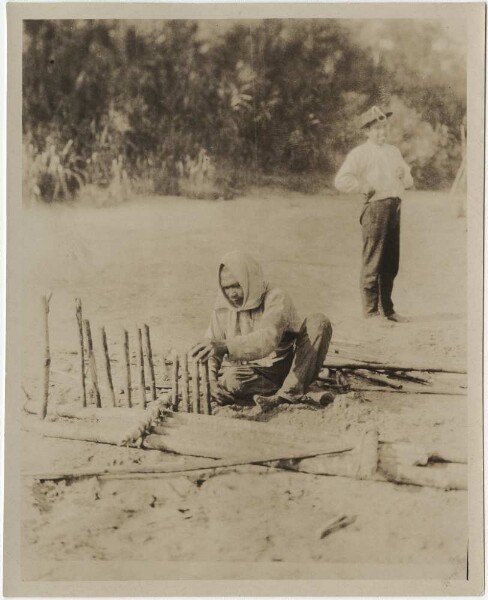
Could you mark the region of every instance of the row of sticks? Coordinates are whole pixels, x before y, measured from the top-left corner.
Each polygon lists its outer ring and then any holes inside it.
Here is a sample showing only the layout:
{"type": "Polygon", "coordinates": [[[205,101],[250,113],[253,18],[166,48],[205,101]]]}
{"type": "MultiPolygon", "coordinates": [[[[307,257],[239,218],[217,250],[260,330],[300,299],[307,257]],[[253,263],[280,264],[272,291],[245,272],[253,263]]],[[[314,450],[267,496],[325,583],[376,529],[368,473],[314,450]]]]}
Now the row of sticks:
{"type": "MultiPolygon", "coordinates": [[[[188,353],[174,356],[172,367],[171,388],[171,408],[176,411],[180,403],[180,367],[181,369],[181,399],[187,412],[211,414],[211,398],[208,362],[193,361],[190,378],[188,353]],[[190,397],[190,379],[192,383],[192,391],[190,397]]],[[[89,319],[84,319],[81,300],[77,298],[75,302],[76,318],[78,326],[80,350],[80,363],[82,402],[83,407],[87,408],[87,370],[89,371],[93,395],[97,408],[102,408],[102,400],[99,387],[97,367],[90,323],[89,319]]],[[[147,362],[150,381],[151,400],[155,402],[157,398],[157,389],[149,325],[144,324],[143,329],[138,328],[138,350],[141,400],[140,405],[144,410],[147,406],[145,357],[147,362]]],[[[43,297],[45,335],[44,392],[40,415],[41,420],[46,417],[49,397],[50,367],[51,363],[49,336],[49,305],[52,295],[43,297]]],[[[131,363],[128,331],[124,329],[124,349],[126,377],[125,393],[126,403],[129,408],[133,408],[131,363]]],[[[110,356],[105,328],[101,327],[101,336],[111,407],[117,406],[114,388],[110,356]]]]}

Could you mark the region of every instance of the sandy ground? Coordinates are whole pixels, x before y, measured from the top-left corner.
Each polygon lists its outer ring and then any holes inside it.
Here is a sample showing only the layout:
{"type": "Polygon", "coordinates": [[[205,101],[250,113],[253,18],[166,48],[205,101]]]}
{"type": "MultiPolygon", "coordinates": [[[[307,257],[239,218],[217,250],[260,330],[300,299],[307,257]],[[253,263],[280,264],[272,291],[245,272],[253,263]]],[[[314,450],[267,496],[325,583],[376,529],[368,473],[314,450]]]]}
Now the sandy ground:
{"type": "MultiPolygon", "coordinates": [[[[171,349],[186,350],[204,333],[216,293],[216,266],[221,255],[232,249],[245,249],[261,260],[267,278],[290,292],[301,314],[322,311],[332,320],[335,340],[354,342],[359,354],[403,364],[465,368],[466,307],[465,220],[456,218],[443,193],[410,193],[403,202],[401,267],[394,293],[397,310],[411,318],[410,323],[379,328],[362,322],[358,286],[361,244],[358,200],[330,195],[308,197],[269,191],[228,202],[191,201],[179,198],[148,198],[117,207],[44,207],[24,211],[22,377],[26,392],[36,399],[41,393],[43,345],[40,294],[52,292],[50,319],[52,358],[51,401],[72,403],[79,400],[78,335],[74,311],[74,297],[82,297],[85,318],[91,319],[96,351],[100,352],[99,327],[106,326],[118,399],[123,405],[122,330],[128,329],[135,346],[135,329],[147,322],[151,328],[158,381],[164,376],[163,358],[171,349]]],[[[372,564],[438,570],[446,577],[465,577],[467,538],[467,493],[292,473],[261,467],[241,467],[219,471],[135,481],[82,481],[70,484],[36,484],[24,477],[22,504],[22,553],[24,578],[65,579],[80,577],[79,562],[101,565],[116,578],[138,578],[143,572],[116,571],[117,561],[212,561],[224,565],[232,563],[372,564]],[[322,540],[316,535],[321,523],[343,512],[357,516],[354,524],[322,540]]],[[[285,406],[266,417],[277,424],[295,425],[297,434],[339,432],[353,436],[366,424],[377,423],[382,439],[435,443],[462,450],[466,443],[466,396],[441,396],[382,392],[355,398],[340,396],[324,410],[285,406]]],[[[85,466],[156,464],[176,459],[164,453],[42,438],[23,432],[23,471],[67,469],[85,466]]],[[[463,376],[438,376],[434,381],[462,393],[463,376]]],[[[225,408],[218,417],[252,416],[225,408]]],[[[105,380],[101,376],[102,398],[107,399],[105,380]]]]}

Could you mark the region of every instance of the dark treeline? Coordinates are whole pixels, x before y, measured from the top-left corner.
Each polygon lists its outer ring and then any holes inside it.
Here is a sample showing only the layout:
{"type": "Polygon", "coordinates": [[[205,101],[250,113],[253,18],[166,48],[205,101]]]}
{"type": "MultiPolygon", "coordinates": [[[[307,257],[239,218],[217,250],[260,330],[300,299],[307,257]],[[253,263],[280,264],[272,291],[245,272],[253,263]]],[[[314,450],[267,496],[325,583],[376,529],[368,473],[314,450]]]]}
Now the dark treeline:
{"type": "Polygon", "coordinates": [[[459,127],[465,112],[464,64],[440,29],[429,23],[422,28],[422,47],[405,52],[405,46],[416,46],[410,30],[401,27],[388,34],[393,41],[379,49],[357,42],[365,32],[332,20],[295,21],[285,20],[257,21],[251,24],[232,22],[218,31],[205,32],[203,25],[193,21],[165,21],[148,30],[122,21],[25,21],[23,69],[23,132],[28,156],[38,167],[32,170],[37,192],[45,198],[66,196],[87,182],[108,185],[116,172],[131,182],[144,181],[157,193],[192,193],[191,182],[211,180],[217,195],[241,186],[246,180],[257,181],[258,176],[295,177],[331,176],[347,151],[360,140],[354,118],[373,103],[387,103],[395,109],[392,136],[412,164],[418,187],[439,187],[451,181],[459,163],[459,127]],[[430,64],[433,75],[419,71],[416,53],[424,68],[430,64]],[[57,186],[55,170],[64,168],[64,180],[57,186]],[[441,40],[437,54],[430,49],[441,40]]]}

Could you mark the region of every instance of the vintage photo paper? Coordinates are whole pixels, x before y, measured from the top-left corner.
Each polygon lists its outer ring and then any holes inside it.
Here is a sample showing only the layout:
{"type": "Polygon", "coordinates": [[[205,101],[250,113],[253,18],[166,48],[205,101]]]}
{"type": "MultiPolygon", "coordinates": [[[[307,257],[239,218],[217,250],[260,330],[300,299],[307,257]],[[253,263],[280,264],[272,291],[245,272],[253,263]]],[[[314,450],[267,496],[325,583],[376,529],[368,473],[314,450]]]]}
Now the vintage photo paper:
{"type": "Polygon", "coordinates": [[[475,595],[483,592],[482,335],[485,4],[50,4],[8,3],[7,266],[4,588],[6,596],[397,595],[475,595]]]}

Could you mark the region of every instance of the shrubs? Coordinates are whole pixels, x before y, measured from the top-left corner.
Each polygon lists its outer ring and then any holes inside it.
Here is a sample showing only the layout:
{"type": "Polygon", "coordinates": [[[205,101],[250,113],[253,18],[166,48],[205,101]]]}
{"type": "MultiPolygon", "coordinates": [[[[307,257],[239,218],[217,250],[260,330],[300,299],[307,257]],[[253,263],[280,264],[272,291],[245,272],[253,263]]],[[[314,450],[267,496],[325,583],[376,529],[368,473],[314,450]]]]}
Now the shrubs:
{"type": "Polygon", "coordinates": [[[51,202],[70,200],[84,185],[99,186],[109,191],[110,201],[123,201],[131,191],[210,198],[231,197],[248,182],[276,175],[295,189],[303,188],[303,182],[332,174],[346,153],[360,138],[355,126],[355,116],[377,100],[383,82],[392,80],[397,142],[413,167],[418,185],[429,187],[444,185],[453,177],[459,163],[457,130],[464,103],[448,94],[449,110],[442,103],[442,82],[436,82],[436,92],[428,99],[414,87],[415,77],[410,72],[408,89],[400,90],[401,75],[391,78],[384,65],[378,65],[368,48],[355,45],[351,34],[342,23],[332,20],[272,20],[247,25],[226,23],[222,34],[203,39],[197,22],[179,20],[156,22],[153,28],[139,29],[122,21],[26,21],[23,72],[23,114],[26,196],[51,202]]]}

